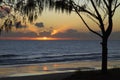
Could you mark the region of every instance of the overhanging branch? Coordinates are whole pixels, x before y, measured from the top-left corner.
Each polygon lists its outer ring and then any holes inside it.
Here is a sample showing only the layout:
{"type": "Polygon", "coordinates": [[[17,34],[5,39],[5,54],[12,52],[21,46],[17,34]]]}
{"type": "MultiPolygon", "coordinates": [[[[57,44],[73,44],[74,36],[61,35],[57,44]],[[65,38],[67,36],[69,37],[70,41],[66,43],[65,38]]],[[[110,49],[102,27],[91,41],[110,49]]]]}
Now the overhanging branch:
{"type": "Polygon", "coordinates": [[[106,0],[103,0],[103,1],[107,8],[109,8],[108,4],[107,4],[106,0]]]}
{"type": "Polygon", "coordinates": [[[0,36],[2,31],[3,31],[4,23],[0,28],[0,36]]]}
{"type": "Polygon", "coordinates": [[[92,16],[87,15],[88,19],[89,18],[99,26],[100,26],[98,22],[91,17],[92,16]]]}
{"type": "Polygon", "coordinates": [[[90,31],[95,34],[102,38],[102,35],[99,33],[91,29],[88,25],[83,18],[79,13],[74,6],[73,6],[76,12],[81,19],[85,25],[89,30],[90,31]]]}
{"type": "Polygon", "coordinates": [[[113,16],[116,10],[120,5],[120,2],[118,5],[117,2],[113,10],[112,11],[112,16],[113,16]]]}
{"type": "Polygon", "coordinates": [[[79,12],[84,12],[88,14],[96,19],[98,19],[98,16],[94,14],[88,10],[83,7],[81,7],[78,5],[77,5],[73,2],[72,2],[74,7],[77,8],[78,13],[79,12]]]}
{"type": "MultiPolygon", "coordinates": [[[[76,9],[77,7],[73,5],[77,5],[73,2],[73,4],[71,4],[72,6],[75,10],[75,11],[81,19],[85,25],[89,30],[90,31],[95,34],[102,38],[103,36],[99,33],[91,29],[89,26],[80,14],[78,10],[76,9]]],[[[87,12],[91,14],[89,15],[92,15],[89,11],[87,12]]]]}
{"type": "Polygon", "coordinates": [[[102,38],[102,35],[99,33],[91,29],[85,21],[81,15],[77,12],[76,12],[79,16],[83,22],[89,30],[90,31],[99,36],[102,38]]]}
{"type": "Polygon", "coordinates": [[[87,10],[82,11],[87,13],[96,19],[98,19],[98,17],[94,14],[87,10]]]}
{"type": "Polygon", "coordinates": [[[93,7],[98,17],[98,22],[99,20],[101,30],[104,35],[105,30],[102,18],[96,6],[95,5],[94,1],[92,0],[90,0],[93,7]]]}

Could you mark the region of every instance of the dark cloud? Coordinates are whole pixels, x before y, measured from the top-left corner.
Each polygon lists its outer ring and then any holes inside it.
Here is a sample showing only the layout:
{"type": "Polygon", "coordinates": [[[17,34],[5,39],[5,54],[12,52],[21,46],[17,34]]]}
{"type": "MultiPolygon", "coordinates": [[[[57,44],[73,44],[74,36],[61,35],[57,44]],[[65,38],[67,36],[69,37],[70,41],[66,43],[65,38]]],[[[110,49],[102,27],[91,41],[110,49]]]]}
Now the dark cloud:
{"type": "Polygon", "coordinates": [[[3,37],[37,37],[36,33],[32,32],[22,33],[24,32],[9,32],[7,33],[3,31],[1,35],[3,37]]]}
{"type": "Polygon", "coordinates": [[[38,22],[40,23],[35,23],[35,26],[39,28],[40,28],[44,27],[44,23],[42,22],[38,22]]]}
{"type": "MultiPolygon", "coordinates": [[[[61,38],[70,38],[82,40],[101,40],[98,36],[90,32],[80,32],[77,30],[73,29],[69,29],[63,32],[60,32],[53,35],[51,35],[52,31],[44,31],[39,33],[39,37],[44,37],[44,36],[48,37],[61,38]]],[[[29,32],[25,33],[21,32],[9,32],[7,33],[5,32],[0,36],[5,37],[38,37],[38,34],[37,36],[35,32],[29,32]]],[[[110,40],[120,40],[120,32],[113,32],[110,37],[110,40]]]]}
{"type": "Polygon", "coordinates": [[[25,32],[27,33],[19,32],[11,32],[5,33],[7,32],[3,31],[1,36],[3,37],[45,37],[43,36],[50,37],[51,36],[51,32],[49,31],[44,31],[39,33],[39,36],[34,32],[25,32]]]}
{"type": "Polygon", "coordinates": [[[45,37],[43,36],[50,37],[51,36],[51,32],[49,31],[44,31],[39,33],[40,35],[40,37],[45,37]]]}
{"type": "Polygon", "coordinates": [[[116,32],[112,32],[110,36],[110,39],[113,40],[120,40],[120,31],[116,32]]]}
{"type": "Polygon", "coordinates": [[[86,40],[89,39],[93,39],[94,37],[91,33],[87,32],[89,33],[84,32],[80,32],[74,29],[69,29],[63,32],[60,32],[52,36],[55,36],[53,37],[64,38],[73,38],[82,40],[82,39],[86,40]],[[92,38],[92,36],[93,36],[93,37],[92,38]]]}
{"type": "MultiPolygon", "coordinates": [[[[92,33],[80,32],[76,30],[72,29],[69,29],[63,32],[60,32],[54,35],[51,35],[52,31],[44,31],[39,33],[39,37],[45,37],[44,36],[48,37],[61,38],[70,38],[84,40],[92,40],[93,38],[93,40],[97,38],[94,34],[93,36],[92,33]]],[[[31,32],[24,33],[22,32],[11,32],[5,33],[5,32],[1,35],[4,37],[38,37],[36,34],[37,33],[31,32]]]]}

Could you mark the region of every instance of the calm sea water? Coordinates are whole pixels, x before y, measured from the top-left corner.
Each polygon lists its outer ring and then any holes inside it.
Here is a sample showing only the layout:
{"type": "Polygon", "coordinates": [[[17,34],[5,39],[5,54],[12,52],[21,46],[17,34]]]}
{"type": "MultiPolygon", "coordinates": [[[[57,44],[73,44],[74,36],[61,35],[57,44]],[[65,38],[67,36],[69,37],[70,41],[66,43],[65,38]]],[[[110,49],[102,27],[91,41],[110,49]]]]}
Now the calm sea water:
{"type": "MultiPolygon", "coordinates": [[[[101,48],[100,41],[82,41],[78,40],[70,41],[71,40],[67,41],[23,41],[1,40],[0,43],[0,65],[8,65],[25,64],[43,63],[64,62],[75,61],[97,61],[101,60],[101,48]]],[[[109,52],[108,59],[111,60],[120,60],[120,41],[109,41],[109,48],[108,46],[109,52]]]]}

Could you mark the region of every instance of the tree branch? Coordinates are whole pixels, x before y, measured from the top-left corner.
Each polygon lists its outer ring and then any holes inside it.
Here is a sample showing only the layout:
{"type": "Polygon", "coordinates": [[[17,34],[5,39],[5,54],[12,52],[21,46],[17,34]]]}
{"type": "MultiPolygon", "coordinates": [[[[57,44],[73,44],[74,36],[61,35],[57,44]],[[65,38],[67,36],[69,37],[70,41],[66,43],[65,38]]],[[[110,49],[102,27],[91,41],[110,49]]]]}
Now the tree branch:
{"type": "Polygon", "coordinates": [[[100,27],[103,34],[104,34],[105,30],[102,18],[98,10],[95,5],[95,4],[93,0],[90,0],[92,5],[95,10],[96,14],[97,14],[99,23],[101,24],[100,27]]]}
{"type": "Polygon", "coordinates": [[[77,12],[77,13],[82,20],[83,22],[89,30],[90,31],[99,36],[102,38],[102,35],[95,31],[90,28],[81,15],[77,12]]]}
{"type": "Polygon", "coordinates": [[[103,18],[103,22],[105,20],[108,14],[106,13],[105,13],[103,18]]]}
{"type": "Polygon", "coordinates": [[[0,27],[0,36],[3,30],[4,24],[0,27]]]}
{"type": "Polygon", "coordinates": [[[96,19],[98,19],[98,17],[94,14],[87,10],[82,11],[87,13],[96,19]]]}
{"type": "Polygon", "coordinates": [[[103,0],[103,1],[108,9],[108,7],[109,7],[106,1],[107,0],[103,0]]]}
{"type": "Polygon", "coordinates": [[[113,16],[116,10],[120,5],[120,2],[118,5],[116,1],[114,9],[112,11],[112,16],[113,16]]]}
{"type": "Polygon", "coordinates": [[[83,18],[79,13],[74,5],[73,4],[73,9],[74,7],[75,11],[81,19],[85,25],[89,30],[90,31],[95,34],[102,38],[102,35],[99,33],[91,29],[88,25],[83,18]]]}
{"type": "Polygon", "coordinates": [[[99,26],[100,26],[100,24],[90,16],[88,15],[86,16],[89,18],[99,26]]]}

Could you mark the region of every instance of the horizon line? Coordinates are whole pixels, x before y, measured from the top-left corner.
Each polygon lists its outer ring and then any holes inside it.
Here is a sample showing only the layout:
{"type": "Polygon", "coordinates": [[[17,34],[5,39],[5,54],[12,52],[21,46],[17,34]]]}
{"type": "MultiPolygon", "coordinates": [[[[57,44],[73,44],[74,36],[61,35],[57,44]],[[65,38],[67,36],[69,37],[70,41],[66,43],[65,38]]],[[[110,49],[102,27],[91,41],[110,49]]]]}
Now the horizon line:
{"type": "Polygon", "coordinates": [[[22,42],[22,40],[35,41],[49,41],[52,40],[50,41],[59,40],[82,40],[78,38],[61,38],[47,37],[0,37],[0,40],[21,40],[22,42]]]}

